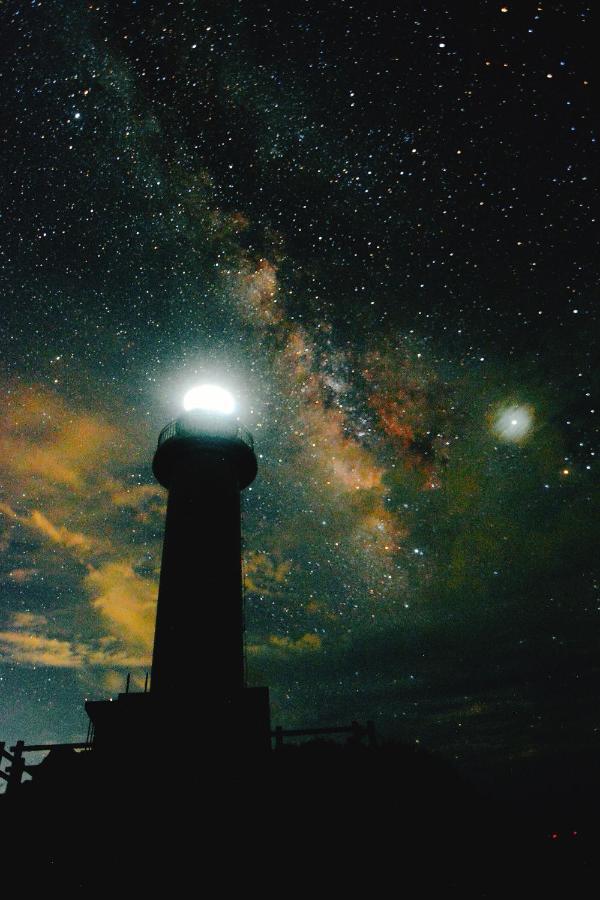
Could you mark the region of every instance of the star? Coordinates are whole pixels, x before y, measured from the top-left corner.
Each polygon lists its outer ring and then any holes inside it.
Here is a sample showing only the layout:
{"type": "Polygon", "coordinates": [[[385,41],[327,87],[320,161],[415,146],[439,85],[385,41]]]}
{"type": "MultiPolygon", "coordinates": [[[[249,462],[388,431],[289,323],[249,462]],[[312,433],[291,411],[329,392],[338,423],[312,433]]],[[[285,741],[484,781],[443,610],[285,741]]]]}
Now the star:
{"type": "Polygon", "coordinates": [[[509,442],[518,443],[522,442],[528,438],[532,432],[534,421],[534,415],[533,410],[530,406],[524,405],[512,405],[503,408],[498,411],[493,421],[493,431],[502,441],[509,442]]]}

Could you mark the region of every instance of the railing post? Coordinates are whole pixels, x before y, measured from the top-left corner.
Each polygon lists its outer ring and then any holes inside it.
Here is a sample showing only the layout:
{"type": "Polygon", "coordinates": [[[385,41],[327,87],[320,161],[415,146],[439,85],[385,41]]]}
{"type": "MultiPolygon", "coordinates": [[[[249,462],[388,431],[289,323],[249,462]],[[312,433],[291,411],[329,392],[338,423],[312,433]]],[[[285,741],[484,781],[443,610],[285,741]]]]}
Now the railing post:
{"type": "Polygon", "coordinates": [[[275,733],[275,741],[276,749],[282,749],[284,741],[283,738],[283,726],[276,726],[275,733]]]}
{"type": "Polygon", "coordinates": [[[13,753],[6,790],[7,793],[14,791],[21,783],[22,777],[25,767],[25,763],[23,756],[24,741],[21,740],[16,742],[15,746],[11,748],[13,753]]]}

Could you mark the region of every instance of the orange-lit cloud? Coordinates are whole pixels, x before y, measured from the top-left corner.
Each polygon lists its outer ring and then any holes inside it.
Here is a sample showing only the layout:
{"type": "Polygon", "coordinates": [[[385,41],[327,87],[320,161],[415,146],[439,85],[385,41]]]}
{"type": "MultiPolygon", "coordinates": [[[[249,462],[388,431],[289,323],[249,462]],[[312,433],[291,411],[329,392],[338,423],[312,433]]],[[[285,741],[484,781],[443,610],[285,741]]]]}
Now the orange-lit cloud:
{"type": "Polygon", "coordinates": [[[97,541],[81,533],[72,531],[62,525],[56,526],[41,512],[35,508],[30,514],[20,515],[7,504],[0,502],[0,514],[35,531],[52,542],[65,548],[79,553],[91,551],[97,541]]]}
{"type": "Polygon", "coordinates": [[[149,668],[150,658],[148,654],[135,654],[119,648],[103,648],[81,642],[49,637],[41,634],[23,629],[0,631],[0,661],[8,661],[25,665],[80,669],[92,667],[131,669],[149,668]]]}
{"type": "Polygon", "coordinates": [[[308,632],[295,639],[285,636],[269,635],[266,640],[265,644],[250,644],[247,649],[250,654],[256,655],[269,650],[284,653],[291,652],[296,653],[309,652],[315,652],[320,650],[322,646],[322,640],[320,636],[312,632],[308,632]]]}
{"type": "Polygon", "coordinates": [[[22,628],[32,630],[45,627],[48,623],[48,619],[42,615],[29,612],[17,612],[12,614],[12,619],[11,624],[13,628],[22,628]]]}
{"type": "Polygon", "coordinates": [[[269,636],[268,641],[269,644],[279,649],[299,651],[315,651],[320,650],[322,643],[321,637],[314,633],[310,632],[304,634],[295,640],[287,637],[282,637],[274,635],[269,636]]]}
{"type": "Polygon", "coordinates": [[[63,399],[37,385],[7,389],[7,401],[0,419],[0,476],[6,488],[0,511],[3,553],[20,564],[20,557],[11,550],[23,543],[19,536],[24,530],[35,549],[36,568],[14,563],[6,577],[23,586],[33,577],[59,566],[81,589],[79,601],[60,611],[59,621],[72,623],[72,631],[58,631],[48,619],[29,613],[6,611],[0,638],[0,651],[4,658],[27,665],[54,666],[89,671],[102,667],[115,669],[148,667],[153,636],[157,581],[137,573],[136,566],[143,563],[145,572],[152,571],[150,551],[154,550],[158,561],[158,542],[136,550],[134,522],[158,521],[164,509],[163,491],[156,485],[124,483],[114,476],[125,460],[133,464],[136,450],[132,436],[98,414],[90,415],[69,407],[63,399]]]}
{"type": "Polygon", "coordinates": [[[50,638],[31,632],[19,630],[15,631],[0,631],[0,659],[24,664],[65,668],[81,668],[84,664],[85,658],[71,642],[54,638],[50,638]]]}
{"type": "Polygon", "coordinates": [[[12,570],[8,573],[8,578],[16,583],[21,584],[27,583],[29,581],[38,573],[38,570],[34,568],[27,568],[19,567],[12,570]]]}
{"type": "Polygon", "coordinates": [[[251,552],[246,555],[244,562],[244,578],[246,590],[265,596],[272,596],[280,592],[281,588],[290,572],[292,565],[290,561],[276,562],[264,552],[251,552]]]}
{"type": "Polygon", "coordinates": [[[55,492],[65,486],[77,491],[83,490],[90,476],[105,470],[108,461],[122,444],[117,428],[99,417],[70,410],[58,396],[36,385],[28,389],[20,388],[6,393],[6,401],[0,421],[0,469],[9,469],[11,476],[27,482],[29,487],[55,492]]]}
{"type": "Polygon", "coordinates": [[[113,505],[121,510],[132,510],[135,514],[136,521],[143,523],[154,521],[163,521],[166,510],[166,493],[159,485],[137,484],[124,486],[116,482],[107,482],[106,486],[110,494],[110,499],[113,505]]]}
{"type": "Polygon", "coordinates": [[[122,562],[105,562],[97,568],[90,566],[84,581],[84,585],[90,596],[92,605],[101,615],[110,634],[128,646],[134,646],[150,651],[153,638],[158,587],[156,582],[138,575],[130,564],[122,562]]]}
{"type": "Polygon", "coordinates": [[[111,636],[106,636],[98,640],[75,640],[47,633],[53,629],[47,618],[41,615],[25,612],[11,614],[6,628],[0,631],[0,660],[26,665],[76,669],[81,670],[89,668],[136,669],[148,668],[150,661],[150,654],[141,650],[134,652],[111,636]]]}
{"type": "Polygon", "coordinates": [[[56,526],[42,513],[38,510],[34,510],[29,517],[23,517],[19,520],[25,522],[55,543],[67,548],[83,552],[90,551],[94,545],[94,540],[81,533],[72,531],[64,526],[56,526]]]}

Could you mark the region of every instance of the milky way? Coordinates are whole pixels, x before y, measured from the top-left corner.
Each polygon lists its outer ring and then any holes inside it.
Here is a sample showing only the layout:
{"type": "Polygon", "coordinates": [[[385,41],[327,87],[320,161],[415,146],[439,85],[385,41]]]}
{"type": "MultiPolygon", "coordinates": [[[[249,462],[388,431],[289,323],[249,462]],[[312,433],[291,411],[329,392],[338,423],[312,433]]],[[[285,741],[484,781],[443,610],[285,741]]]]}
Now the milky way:
{"type": "MultiPolygon", "coordinates": [[[[139,687],[149,666],[165,499],[149,468],[158,431],[178,413],[184,392],[200,382],[220,383],[236,396],[240,418],[254,432],[260,473],[244,499],[248,678],[271,686],[274,723],[291,726],[374,719],[381,734],[420,743],[456,761],[543,756],[568,745],[593,750],[599,741],[597,637],[600,613],[595,532],[597,257],[597,127],[591,13],[585,3],[451,6],[289,2],[44,4],[10,2],[3,13],[2,91],[4,112],[1,274],[3,357],[0,367],[0,579],[0,739],[75,740],[85,735],[84,698],[116,694],[129,671],[139,687]]],[[[222,636],[199,632],[196,653],[208,652],[222,636]]]]}

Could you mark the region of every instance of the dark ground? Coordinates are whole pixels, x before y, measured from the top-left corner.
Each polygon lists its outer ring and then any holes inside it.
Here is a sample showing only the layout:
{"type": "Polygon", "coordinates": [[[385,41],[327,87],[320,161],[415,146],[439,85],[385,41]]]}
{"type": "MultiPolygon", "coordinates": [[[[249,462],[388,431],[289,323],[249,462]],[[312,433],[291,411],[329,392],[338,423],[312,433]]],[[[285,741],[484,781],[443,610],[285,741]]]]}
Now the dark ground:
{"type": "Polygon", "coordinates": [[[2,796],[0,806],[3,835],[4,879],[10,874],[26,890],[153,890],[161,883],[173,897],[190,891],[222,894],[235,891],[335,894],[359,891],[372,895],[414,891],[414,896],[479,897],[585,897],[585,878],[593,874],[599,830],[595,818],[599,785],[578,784],[576,766],[570,771],[559,761],[545,769],[523,766],[475,788],[439,759],[397,744],[375,749],[316,741],[299,748],[285,748],[265,759],[203,754],[195,770],[178,759],[172,772],[165,757],[135,764],[135,768],[98,766],[91,754],[64,753],[48,760],[36,781],[10,797],[2,796]],[[562,771],[562,783],[554,780],[553,771],[562,771]]]}

